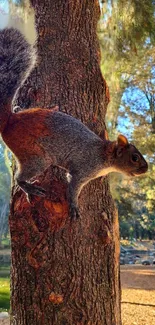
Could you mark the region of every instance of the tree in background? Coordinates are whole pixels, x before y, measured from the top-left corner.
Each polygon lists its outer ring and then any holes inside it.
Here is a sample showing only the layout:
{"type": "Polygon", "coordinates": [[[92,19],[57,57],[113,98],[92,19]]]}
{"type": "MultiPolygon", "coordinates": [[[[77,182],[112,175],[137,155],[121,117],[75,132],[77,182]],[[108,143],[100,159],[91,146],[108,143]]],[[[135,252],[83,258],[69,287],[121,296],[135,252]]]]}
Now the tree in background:
{"type": "MultiPolygon", "coordinates": [[[[132,226],[139,224],[141,231],[137,232],[137,237],[141,233],[147,237],[150,236],[150,226],[151,228],[151,237],[155,236],[155,227],[152,219],[154,215],[155,199],[155,188],[154,184],[155,178],[155,168],[154,170],[155,159],[154,155],[155,149],[155,133],[154,129],[155,125],[155,94],[154,90],[155,72],[154,68],[155,60],[154,52],[155,34],[154,28],[155,22],[155,5],[153,0],[139,2],[135,0],[130,1],[118,0],[104,2],[102,7],[103,15],[99,27],[99,32],[102,49],[102,70],[110,89],[111,102],[109,106],[107,117],[107,123],[109,130],[110,138],[116,137],[116,132],[126,133],[129,137],[147,158],[149,162],[149,172],[145,177],[134,180],[128,180],[116,175],[111,178],[113,194],[117,201],[119,208],[120,219],[122,224],[128,225],[128,231],[135,232],[129,227],[133,219],[132,226]],[[142,221],[138,224],[137,218],[142,221]]],[[[121,226],[121,234],[124,236],[123,228],[121,226]]]]}
{"type": "Polygon", "coordinates": [[[153,49],[155,38],[154,26],[155,20],[154,14],[155,10],[154,0],[146,0],[141,3],[136,0],[129,1],[121,0],[114,1],[108,0],[102,5],[102,18],[99,25],[99,32],[102,50],[102,70],[104,75],[105,75],[110,88],[111,98],[110,109],[108,112],[108,120],[110,124],[110,130],[112,134],[115,130],[115,126],[117,127],[118,112],[121,105],[121,99],[124,92],[127,87],[132,84],[132,79],[131,75],[135,77],[135,70],[141,71],[141,74],[144,84],[148,76],[148,72],[146,73],[148,62],[150,67],[153,67],[154,63],[149,61],[151,55],[154,62],[154,52],[153,49]],[[144,63],[145,61],[145,70],[143,71],[144,63]],[[114,125],[114,131],[111,128],[114,125]]]}
{"type": "MultiPolygon", "coordinates": [[[[93,181],[85,187],[81,194],[79,204],[82,218],[71,223],[68,213],[68,204],[66,198],[66,190],[67,186],[64,173],[57,168],[50,168],[38,179],[49,195],[44,199],[37,197],[32,206],[27,201],[24,193],[14,185],[11,209],[10,226],[12,245],[12,296],[11,300],[12,322],[20,325],[27,324],[80,325],[84,324],[95,325],[99,324],[120,325],[120,292],[119,269],[119,242],[117,214],[109,189],[108,179],[93,181]]],[[[30,0],[34,9],[37,34],[38,65],[22,88],[18,98],[18,104],[24,109],[31,107],[51,107],[58,105],[61,110],[80,119],[98,134],[103,130],[108,98],[108,94],[106,84],[102,77],[99,65],[100,59],[100,54],[96,31],[100,10],[98,1],[57,0],[49,1],[30,0]]]]}
{"type": "Polygon", "coordinates": [[[2,237],[7,235],[8,233],[8,217],[9,211],[10,193],[10,161],[9,161],[7,149],[5,148],[2,142],[0,142],[0,244],[1,246],[2,237]]]}

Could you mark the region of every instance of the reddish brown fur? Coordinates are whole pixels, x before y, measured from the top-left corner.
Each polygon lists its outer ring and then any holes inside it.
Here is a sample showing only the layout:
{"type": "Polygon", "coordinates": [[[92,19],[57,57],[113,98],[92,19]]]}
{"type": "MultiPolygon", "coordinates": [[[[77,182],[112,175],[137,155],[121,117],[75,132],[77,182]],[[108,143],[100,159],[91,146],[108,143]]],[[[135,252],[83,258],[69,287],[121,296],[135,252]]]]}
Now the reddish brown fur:
{"type": "MultiPolygon", "coordinates": [[[[38,138],[42,136],[43,137],[48,135],[50,131],[46,128],[46,124],[44,121],[49,113],[51,114],[51,110],[38,108],[28,109],[29,110],[22,111],[16,114],[14,113],[11,114],[6,127],[2,133],[2,138],[6,144],[14,154],[21,162],[26,159],[30,159],[30,156],[37,155],[40,157],[44,157],[44,152],[39,145],[38,138]],[[26,151],[26,156],[24,155],[26,151]]],[[[51,131],[50,134],[51,136],[51,131]]]]}

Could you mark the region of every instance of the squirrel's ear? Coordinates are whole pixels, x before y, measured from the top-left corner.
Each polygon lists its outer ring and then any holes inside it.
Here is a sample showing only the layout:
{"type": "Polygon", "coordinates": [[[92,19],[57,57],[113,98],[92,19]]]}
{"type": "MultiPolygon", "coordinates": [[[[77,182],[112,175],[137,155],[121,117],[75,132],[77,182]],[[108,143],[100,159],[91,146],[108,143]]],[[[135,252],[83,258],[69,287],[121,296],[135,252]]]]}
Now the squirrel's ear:
{"type": "Polygon", "coordinates": [[[128,141],[126,137],[120,134],[117,139],[118,146],[122,146],[123,147],[128,145],[128,141]]]}

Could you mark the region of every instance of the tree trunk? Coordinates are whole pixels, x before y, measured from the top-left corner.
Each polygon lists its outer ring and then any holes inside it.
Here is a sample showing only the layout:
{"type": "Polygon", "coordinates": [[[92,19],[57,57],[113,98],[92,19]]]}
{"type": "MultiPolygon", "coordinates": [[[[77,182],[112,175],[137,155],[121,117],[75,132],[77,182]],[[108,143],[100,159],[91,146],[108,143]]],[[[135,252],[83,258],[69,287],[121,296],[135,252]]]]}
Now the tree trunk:
{"type": "MultiPolygon", "coordinates": [[[[57,168],[50,167],[38,180],[47,191],[47,195],[45,199],[37,197],[32,207],[26,200],[25,194],[18,188],[14,186],[11,209],[10,224],[12,243],[12,324],[25,325],[120,325],[120,295],[119,272],[119,236],[117,214],[110,192],[107,178],[94,180],[84,188],[80,196],[79,203],[81,218],[75,221],[70,221],[66,196],[67,185],[64,174],[57,168]]],[[[38,57],[38,65],[22,89],[18,101],[23,108],[34,107],[51,107],[58,105],[61,110],[80,119],[99,135],[104,128],[104,121],[108,100],[106,84],[102,77],[99,66],[100,54],[96,33],[97,23],[99,16],[99,4],[97,0],[53,0],[31,1],[35,11],[36,27],[38,35],[37,43],[38,57]]]]}

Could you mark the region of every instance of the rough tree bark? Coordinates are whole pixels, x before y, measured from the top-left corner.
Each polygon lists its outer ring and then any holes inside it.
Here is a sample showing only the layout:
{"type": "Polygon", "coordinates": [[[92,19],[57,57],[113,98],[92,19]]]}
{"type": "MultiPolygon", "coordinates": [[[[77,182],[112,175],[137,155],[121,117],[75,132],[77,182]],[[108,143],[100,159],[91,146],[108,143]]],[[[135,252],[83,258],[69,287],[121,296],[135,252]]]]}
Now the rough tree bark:
{"type": "MultiPolygon", "coordinates": [[[[26,201],[25,194],[14,185],[11,209],[10,225],[12,244],[12,297],[11,301],[12,315],[12,324],[21,325],[50,325],[120,325],[120,300],[119,267],[118,259],[119,253],[119,236],[117,215],[110,192],[107,178],[96,180],[87,185],[81,193],[79,203],[81,216],[79,220],[71,222],[68,213],[68,206],[66,198],[66,188],[67,184],[63,173],[58,169],[49,168],[38,180],[47,191],[47,197],[44,199],[36,197],[32,206],[26,201]]],[[[80,119],[99,135],[104,128],[104,121],[108,100],[108,94],[107,87],[99,69],[100,53],[96,33],[97,23],[100,13],[98,0],[41,0],[30,0],[35,11],[36,27],[38,35],[37,43],[38,57],[38,65],[22,89],[18,101],[23,109],[30,107],[51,107],[58,105],[61,110],[80,119]]]]}

